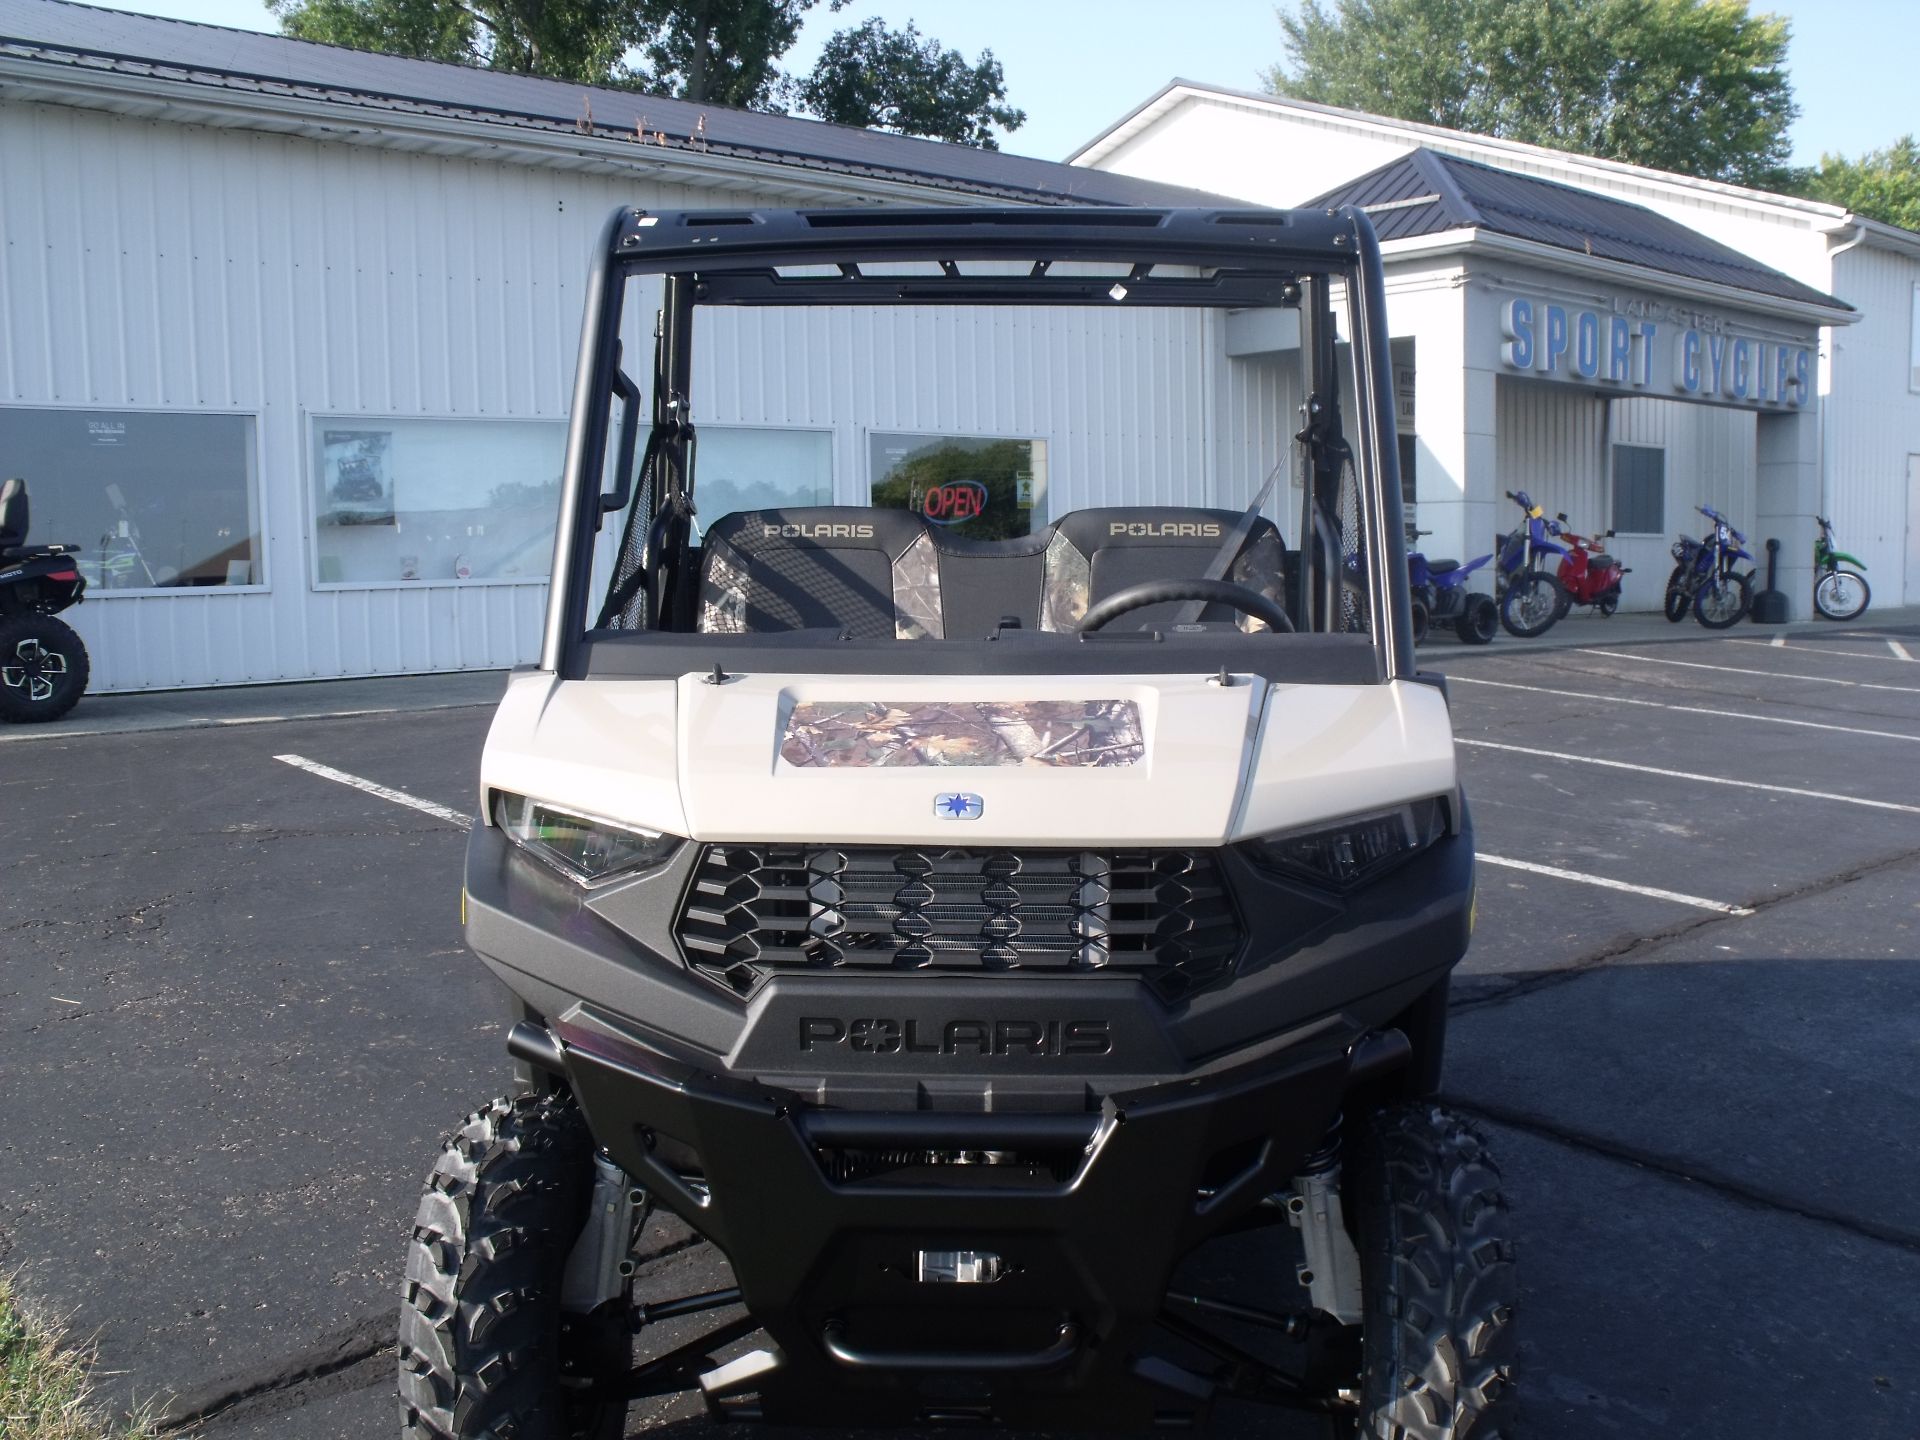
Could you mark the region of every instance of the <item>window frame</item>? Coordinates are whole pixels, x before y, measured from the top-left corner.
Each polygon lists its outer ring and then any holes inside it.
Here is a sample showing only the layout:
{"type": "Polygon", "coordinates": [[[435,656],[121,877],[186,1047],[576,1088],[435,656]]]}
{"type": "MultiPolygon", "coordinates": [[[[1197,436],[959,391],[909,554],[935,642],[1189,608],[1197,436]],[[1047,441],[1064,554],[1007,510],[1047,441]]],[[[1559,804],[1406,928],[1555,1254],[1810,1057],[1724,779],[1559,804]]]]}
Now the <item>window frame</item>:
{"type": "Polygon", "coordinates": [[[1909,352],[1907,386],[1909,393],[1920,394],[1920,281],[1915,281],[1911,288],[1909,352]]]}
{"type": "MultiPolygon", "coordinates": [[[[261,578],[245,585],[193,586],[88,587],[85,601],[128,599],[179,598],[191,595],[236,594],[268,594],[272,592],[271,531],[265,479],[266,472],[263,415],[260,409],[235,406],[76,403],[68,401],[46,402],[11,400],[0,401],[0,410],[81,412],[155,415],[198,415],[251,420],[252,436],[250,448],[252,503],[257,525],[258,554],[255,567],[261,578]]],[[[88,548],[84,543],[77,548],[83,553],[88,548]]],[[[27,476],[30,492],[34,477],[27,476]]],[[[67,542],[39,540],[42,544],[67,542]]]]}
{"type": "Polygon", "coordinates": [[[358,413],[305,409],[301,410],[301,521],[305,537],[309,570],[308,581],[312,593],[364,592],[547,586],[551,581],[551,560],[548,574],[540,577],[492,577],[322,581],[319,577],[320,564],[316,482],[317,427],[321,425],[395,425],[414,421],[536,424],[559,427],[563,453],[570,421],[566,416],[506,415],[436,412],[358,413]]]}
{"type": "Polygon", "coordinates": [[[873,439],[876,435],[938,440],[1014,441],[1043,444],[1047,450],[1047,485],[1042,505],[1035,510],[1042,518],[1037,522],[1030,519],[1029,536],[1039,533],[1058,519],[1051,497],[1056,467],[1056,441],[1049,434],[973,431],[933,430],[866,424],[858,430],[862,455],[862,479],[858,504],[873,507],[873,491],[879,477],[875,473],[873,439]]]}
{"type": "Polygon", "coordinates": [[[1665,443],[1615,440],[1610,443],[1608,470],[1606,478],[1609,525],[1620,538],[1666,537],[1665,514],[1667,507],[1667,482],[1669,474],[1668,458],[1669,448],[1665,443]],[[1662,526],[1656,530],[1628,530],[1619,528],[1618,505],[1618,454],[1623,448],[1656,452],[1662,457],[1660,470],[1662,526]]]}

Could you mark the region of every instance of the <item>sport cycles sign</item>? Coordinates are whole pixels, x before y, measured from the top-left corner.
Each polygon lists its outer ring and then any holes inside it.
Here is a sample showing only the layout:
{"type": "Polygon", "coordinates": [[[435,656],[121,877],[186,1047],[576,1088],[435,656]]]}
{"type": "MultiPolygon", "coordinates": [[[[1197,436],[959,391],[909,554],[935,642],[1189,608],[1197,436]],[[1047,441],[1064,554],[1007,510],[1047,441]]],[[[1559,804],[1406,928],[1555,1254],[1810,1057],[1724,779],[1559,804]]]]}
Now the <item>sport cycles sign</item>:
{"type": "Polygon", "coordinates": [[[1528,297],[1510,297],[1500,304],[1501,361],[1508,370],[1632,393],[1687,398],[1758,409],[1798,409],[1810,402],[1813,382],[1813,344],[1742,335],[1715,316],[1641,302],[1619,303],[1611,310],[1586,309],[1528,297]]]}

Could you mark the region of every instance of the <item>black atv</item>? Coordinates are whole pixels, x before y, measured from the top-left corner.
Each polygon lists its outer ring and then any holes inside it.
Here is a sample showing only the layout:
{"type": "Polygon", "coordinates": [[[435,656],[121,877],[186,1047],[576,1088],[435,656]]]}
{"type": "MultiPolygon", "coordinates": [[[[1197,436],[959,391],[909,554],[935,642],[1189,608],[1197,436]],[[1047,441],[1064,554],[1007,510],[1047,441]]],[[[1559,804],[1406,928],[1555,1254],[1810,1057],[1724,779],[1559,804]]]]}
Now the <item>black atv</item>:
{"type": "Polygon", "coordinates": [[[414,1437],[617,1437],[632,1402],[691,1395],[715,1418],[836,1427],[1194,1428],[1222,1401],[1292,1408],[1376,1440],[1507,1435],[1515,1275],[1498,1175],[1478,1134],[1436,1104],[1451,973],[1471,935],[1475,853],[1443,688],[1415,665],[1378,242],[1360,213],[1034,209],[614,214],[601,238],[587,302],[542,659],[513,677],[487,742],[463,896],[468,943],[512,992],[516,1093],[474,1112],[447,1139],[414,1219],[399,1328],[401,1424],[414,1437]],[[1143,457],[1109,444],[1106,464],[1052,477],[1088,504],[995,538],[967,537],[912,507],[820,506],[695,517],[694,333],[749,336],[763,306],[786,335],[883,335],[894,364],[912,317],[856,312],[923,311],[933,394],[986,385],[995,339],[1070,315],[1111,392],[1148,403],[1168,374],[1278,391],[1234,414],[1298,414],[1295,437],[1231,442],[1247,509],[1106,502],[1156,493],[1143,457]],[[1258,312],[1267,351],[1256,366],[1229,355],[1223,317],[1258,312]],[[607,588],[594,591],[596,532],[612,516],[621,534],[607,588]],[[657,338],[644,389],[625,358],[649,326],[657,338]]]}
{"type": "Polygon", "coordinates": [[[0,720],[27,722],[53,721],[69,712],[86,689],[89,672],[88,656],[78,633],[54,616],[81,601],[87,585],[73,559],[78,547],[70,545],[27,546],[29,506],[26,482],[16,477],[0,482],[0,720]]]}

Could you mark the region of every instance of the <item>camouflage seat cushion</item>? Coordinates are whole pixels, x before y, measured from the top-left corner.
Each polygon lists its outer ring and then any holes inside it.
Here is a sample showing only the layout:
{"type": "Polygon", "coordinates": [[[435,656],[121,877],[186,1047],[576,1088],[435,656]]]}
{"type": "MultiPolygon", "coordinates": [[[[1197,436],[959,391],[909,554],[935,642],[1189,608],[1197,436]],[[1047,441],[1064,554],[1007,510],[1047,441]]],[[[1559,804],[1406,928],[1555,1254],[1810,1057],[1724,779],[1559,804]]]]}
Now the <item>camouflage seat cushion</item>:
{"type": "Polygon", "coordinates": [[[705,532],[697,628],[705,633],[760,633],[816,628],[841,629],[854,639],[923,638],[942,634],[937,571],[925,521],[904,510],[862,507],[808,507],[733,513],[721,518],[705,532]]]}
{"type": "MultiPolygon", "coordinates": [[[[1159,578],[1202,578],[1241,517],[1240,512],[1207,508],[1107,507],[1072,511],[1053,525],[1045,559],[1045,595],[1040,623],[1043,630],[1074,631],[1090,606],[1130,586],[1159,578]]],[[[1285,605],[1285,551],[1278,529],[1266,518],[1256,518],[1223,577],[1285,605]]],[[[1183,603],[1166,603],[1137,609],[1115,623],[1130,629],[1174,623],[1183,603]]],[[[1265,629],[1265,624],[1224,606],[1210,605],[1201,612],[1202,620],[1237,620],[1244,630],[1265,629]]]]}

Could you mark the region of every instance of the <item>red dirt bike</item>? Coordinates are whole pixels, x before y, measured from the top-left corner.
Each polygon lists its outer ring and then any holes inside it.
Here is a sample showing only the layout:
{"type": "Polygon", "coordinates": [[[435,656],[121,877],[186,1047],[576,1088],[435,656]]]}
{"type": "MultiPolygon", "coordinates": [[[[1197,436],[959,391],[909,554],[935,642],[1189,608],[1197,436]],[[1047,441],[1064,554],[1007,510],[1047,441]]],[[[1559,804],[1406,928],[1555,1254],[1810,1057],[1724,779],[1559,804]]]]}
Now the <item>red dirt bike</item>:
{"type": "Polygon", "coordinates": [[[1560,514],[1561,527],[1556,537],[1566,548],[1557,571],[1557,577],[1568,598],[1569,605],[1591,605],[1602,617],[1614,614],[1620,602],[1622,577],[1631,571],[1603,549],[1603,541],[1615,534],[1610,528],[1604,535],[1585,537],[1565,529],[1566,515],[1560,514]]]}

